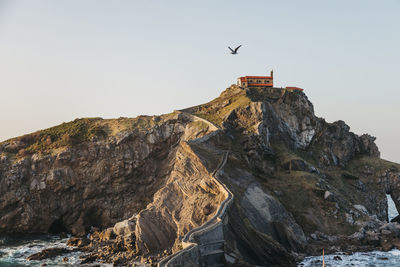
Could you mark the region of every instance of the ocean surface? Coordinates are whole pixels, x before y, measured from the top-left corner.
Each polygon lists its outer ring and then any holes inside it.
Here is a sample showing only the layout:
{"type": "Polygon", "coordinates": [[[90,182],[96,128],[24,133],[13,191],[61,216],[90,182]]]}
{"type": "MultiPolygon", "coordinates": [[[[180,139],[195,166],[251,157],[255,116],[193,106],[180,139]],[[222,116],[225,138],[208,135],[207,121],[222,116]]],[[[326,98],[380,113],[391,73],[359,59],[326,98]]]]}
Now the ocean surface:
{"type": "MultiPolygon", "coordinates": [[[[40,235],[36,236],[0,237],[0,267],[9,267],[42,266],[42,264],[46,264],[46,266],[80,266],[81,259],[79,257],[82,252],[73,252],[55,257],[55,258],[38,261],[27,261],[26,258],[31,255],[39,252],[47,248],[52,248],[56,247],[67,248],[66,241],[67,243],[68,238],[61,239],[61,237],[49,235],[40,235]],[[66,263],[64,260],[65,257],[69,259],[66,263]]],[[[111,267],[113,264],[95,263],[100,266],[105,267],[111,267]]]]}
{"type": "MultiPolygon", "coordinates": [[[[369,252],[361,252],[355,253],[351,255],[345,255],[342,253],[327,255],[325,255],[325,266],[328,267],[371,267],[400,267],[400,250],[395,249],[388,252],[375,251],[369,252]],[[339,260],[337,256],[339,256],[339,260]]],[[[297,266],[302,267],[322,267],[322,256],[317,257],[307,257],[297,266]]],[[[389,221],[398,215],[395,205],[393,201],[389,195],[387,196],[388,202],[388,213],[389,221]]]]}
{"type": "MultiPolygon", "coordinates": [[[[57,247],[66,247],[67,238],[63,239],[57,236],[45,235],[40,236],[0,237],[0,267],[39,266],[45,263],[48,266],[79,266],[81,252],[75,252],[56,257],[56,258],[40,261],[26,261],[27,257],[46,248],[57,247]],[[68,258],[68,262],[63,261],[64,256],[68,258]]],[[[376,251],[367,253],[363,252],[355,253],[351,255],[345,255],[341,253],[329,255],[325,255],[325,267],[342,267],[346,266],[367,267],[391,267],[400,266],[400,250],[393,250],[388,252],[384,252],[376,251]],[[339,256],[340,260],[335,259],[334,256],[339,256]]],[[[322,256],[316,257],[307,257],[297,266],[308,267],[322,267],[322,256]]],[[[395,205],[390,197],[388,197],[389,211],[389,220],[398,215],[395,205]]],[[[108,264],[101,264],[101,266],[112,266],[108,264]]]]}
{"type": "Polygon", "coordinates": [[[39,236],[9,236],[0,238],[0,267],[34,266],[39,266],[43,264],[47,264],[47,266],[77,266],[80,261],[79,256],[81,252],[75,252],[56,257],[57,258],[40,261],[27,261],[26,258],[33,254],[41,251],[46,248],[57,247],[67,247],[66,244],[67,239],[61,239],[60,237],[48,235],[41,235],[39,236]],[[63,261],[64,256],[68,258],[68,262],[63,261]]]}

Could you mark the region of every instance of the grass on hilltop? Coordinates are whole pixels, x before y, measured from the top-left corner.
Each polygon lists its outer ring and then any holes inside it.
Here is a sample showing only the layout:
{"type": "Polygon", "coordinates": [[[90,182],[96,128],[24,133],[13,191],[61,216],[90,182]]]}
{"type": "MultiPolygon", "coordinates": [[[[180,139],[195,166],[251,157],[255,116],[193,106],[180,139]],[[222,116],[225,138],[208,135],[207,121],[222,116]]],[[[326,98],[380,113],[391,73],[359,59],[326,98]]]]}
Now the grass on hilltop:
{"type": "Polygon", "coordinates": [[[29,154],[33,154],[39,152],[47,152],[51,150],[66,147],[83,143],[90,141],[94,139],[100,140],[108,138],[110,136],[114,136],[119,133],[128,130],[132,130],[143,131],[153,127],[163,121],[172,119],[175,113],[158,116],[141,116],[134,118],[102,119],[103,118],[87,118],[77,119],[70,122],[66,122],[56,126],[12,139],[2,142],[11,144],[6,151],[12,154],[16,154],[17,158],[22,157],[29,154]]]}

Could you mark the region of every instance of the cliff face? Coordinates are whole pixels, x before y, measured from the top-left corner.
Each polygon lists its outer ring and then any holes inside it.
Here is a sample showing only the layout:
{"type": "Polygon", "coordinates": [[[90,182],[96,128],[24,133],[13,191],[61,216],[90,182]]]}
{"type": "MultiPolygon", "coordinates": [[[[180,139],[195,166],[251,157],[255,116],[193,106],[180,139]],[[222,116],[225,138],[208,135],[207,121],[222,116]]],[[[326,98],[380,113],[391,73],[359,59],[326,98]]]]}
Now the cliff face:
{"type": "MultiPolygon", "coordinates": [[[[138,213],[156,198],[155,205],[140,213],[138,226],[142,233],[141,238],[146,239],[145,228],[140,227],[142,220],[151,216],[160,218],[149,210],[162,212],[172,204],[171,215],[179,217],[177,210],[186,209],[187,215],[195,211],[193,220],[174,218],[170,228],[177,221],[176,229],[166,229],[173,234],[168,237],[168,244],[174,241],[176,234],[202,223],[215,211],[218,200],[219,191],[212,192],[213,186],[208,180],[208,171],[196,162],[196,158],[182,142],[187,139],[197,138],[212,131],[207,123],[176,113],[165,117],[141,118],[137,121],[128,122],[135,126],[112,135],[111,124],[120,122],[89,121],[86,123],[95,123],[111,135],[97,139],[95,135],[90,141],[53,148],[21,156],[10,149],[18,145],[18,151],[31,149],[37,138],[43,138],[40,133],[15,139],[2,144],[0,202],[0,229],[2,233],[26,232],[69,231],[76,235],[83,235],[93,227],[105,228],[113,225],[120,220],[138,213]],[[207,184],[214,199],[207,197],[202,201],[186,207],[178,207],[173,202],[185,203],[182,199],[184,193],[192,198],[204,198],[204,194],[208,196],[209,192],[184,191],[191,190],[201,181],[207,184]],[[155,195],[159,191],[174,195],[168,197],[159,193],[155,195]],[[196,208],[205,209],[204,213],[198,213],[196,208]],[[177,182],[183,175],[187,180],[177,182]],[[162,211],[155,206],[164,206],[162,211]],[[146,128],[139,128],[142,123],[146,128]],[[161,199],[166,198],[170,203],[161,199]]],[[[44,136],[45,140],[52,137],[44,136]]],[[[53,143],[58,143],[56,138],[53,143]]]]}
{"type": "MultiPolygon", "coordinates": [[[[314,114],[313,106],[304,93],[276,88],[244,90],[232,85],[216,99],[208,103],[163,116],[110,120],[92,119],[80,120],[0,143],[0,233],[65,231],[82,236],[94,227],[99,232],[94,232],[86,251],[93,257],[121,263],[132,261],[140,255],[151,256],[158,260],[183,248],[182,236],[209,221],[229,194],[220,184],[225,184],[235,198],[226,210],[222,226],[223,252],[227,256],[211,260],[273,266],[294,265],[297,255],[317,250],[323,240],[339,247],[344,238],[356,232],[374,231],[387,220],[386,193],[390,193],[399,209],[400,203],[399,165],[379,159],[379,151],[370,135],[356,136],[343,121],[328,123],[314,114]],[[227,156],[218,176],[214,175],[225,153],[227,156]]],[[[212,257],[200,249],[194,258],[200,263],[209,261],[212,257]]]]}
{"type": "MultiPolygon", "coordinates": [[[[394,180],[400,176],[390,171],[397,170],[399,166],[379,159],[379,152],[374,142],[375,138],[368,135],[358,136],[349,131],[349,127],[342,121],[331,123],[315,116],[312,104],[302,92],[291,92],[280,89],[257,90],[253,89],[245,91],[233,85],[222,93],[220,97],[209,103],[184,110],[214,122],[221,127],[230,141],[226,148],[230,153],[222,180],[235,195],[237,204],[230,212],[236,214],[228,220],[233,225],[229,229],[230,242],[225,245],[233,251],[238,251],[237,244],[243,242],[243,248],[251,247],[255,239],[259,245],[275,249],[271,252],[265,248],[261,251],[253,248],[252,254],[247,254],[247,260],[255,264],[264,263],[281,265],[278,255],[287,258],[282,251],[303,252],[311,249],[313,241],[310,236],[322,235],[334,239],[340,236],[349,235],[361,229],[369,230],[387,220],[387,208],[386,193],[392,193],[393,199],[397,196],[394,190],[388,190],[388,184],[396,188],[394,180]],[[260,236],[270,236],[279,246],[271,241],[259,241],[260,236]],[[391,179],[386,177],[388,171],[393,175],[391,179]],[[367,176],[364,170],[370,170],[367,176]]],[[[239,254],[246,255],[247,250],[243,249],[239,254]]]]}

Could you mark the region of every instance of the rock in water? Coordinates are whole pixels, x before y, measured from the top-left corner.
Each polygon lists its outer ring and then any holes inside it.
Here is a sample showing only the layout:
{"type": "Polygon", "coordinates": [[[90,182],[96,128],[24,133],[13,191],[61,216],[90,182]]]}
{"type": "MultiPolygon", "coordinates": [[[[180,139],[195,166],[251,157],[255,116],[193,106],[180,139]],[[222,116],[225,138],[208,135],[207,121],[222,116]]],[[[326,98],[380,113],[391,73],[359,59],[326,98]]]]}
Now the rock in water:
{"type": "Polygon", "coordinates": [[[47,259],[54,258],[58,256],[66,254],[71,252],[71,250],[64,248],[47,248],[49,249],[45,249],[38,253],[33,254],[26,258],[30,261],[33,260],[42,260],[47,259]]]}

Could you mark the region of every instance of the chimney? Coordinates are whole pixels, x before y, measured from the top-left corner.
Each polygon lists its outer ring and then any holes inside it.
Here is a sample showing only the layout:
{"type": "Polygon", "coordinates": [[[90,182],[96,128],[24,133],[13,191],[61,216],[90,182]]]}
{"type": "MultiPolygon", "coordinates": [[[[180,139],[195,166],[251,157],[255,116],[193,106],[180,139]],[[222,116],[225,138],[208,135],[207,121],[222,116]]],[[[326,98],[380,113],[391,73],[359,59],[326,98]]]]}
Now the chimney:
{"type": "Polygon", "coordinates": [[[273,77],[273,70],[271,70],[270,75],[272,79],[273,77]]]}

